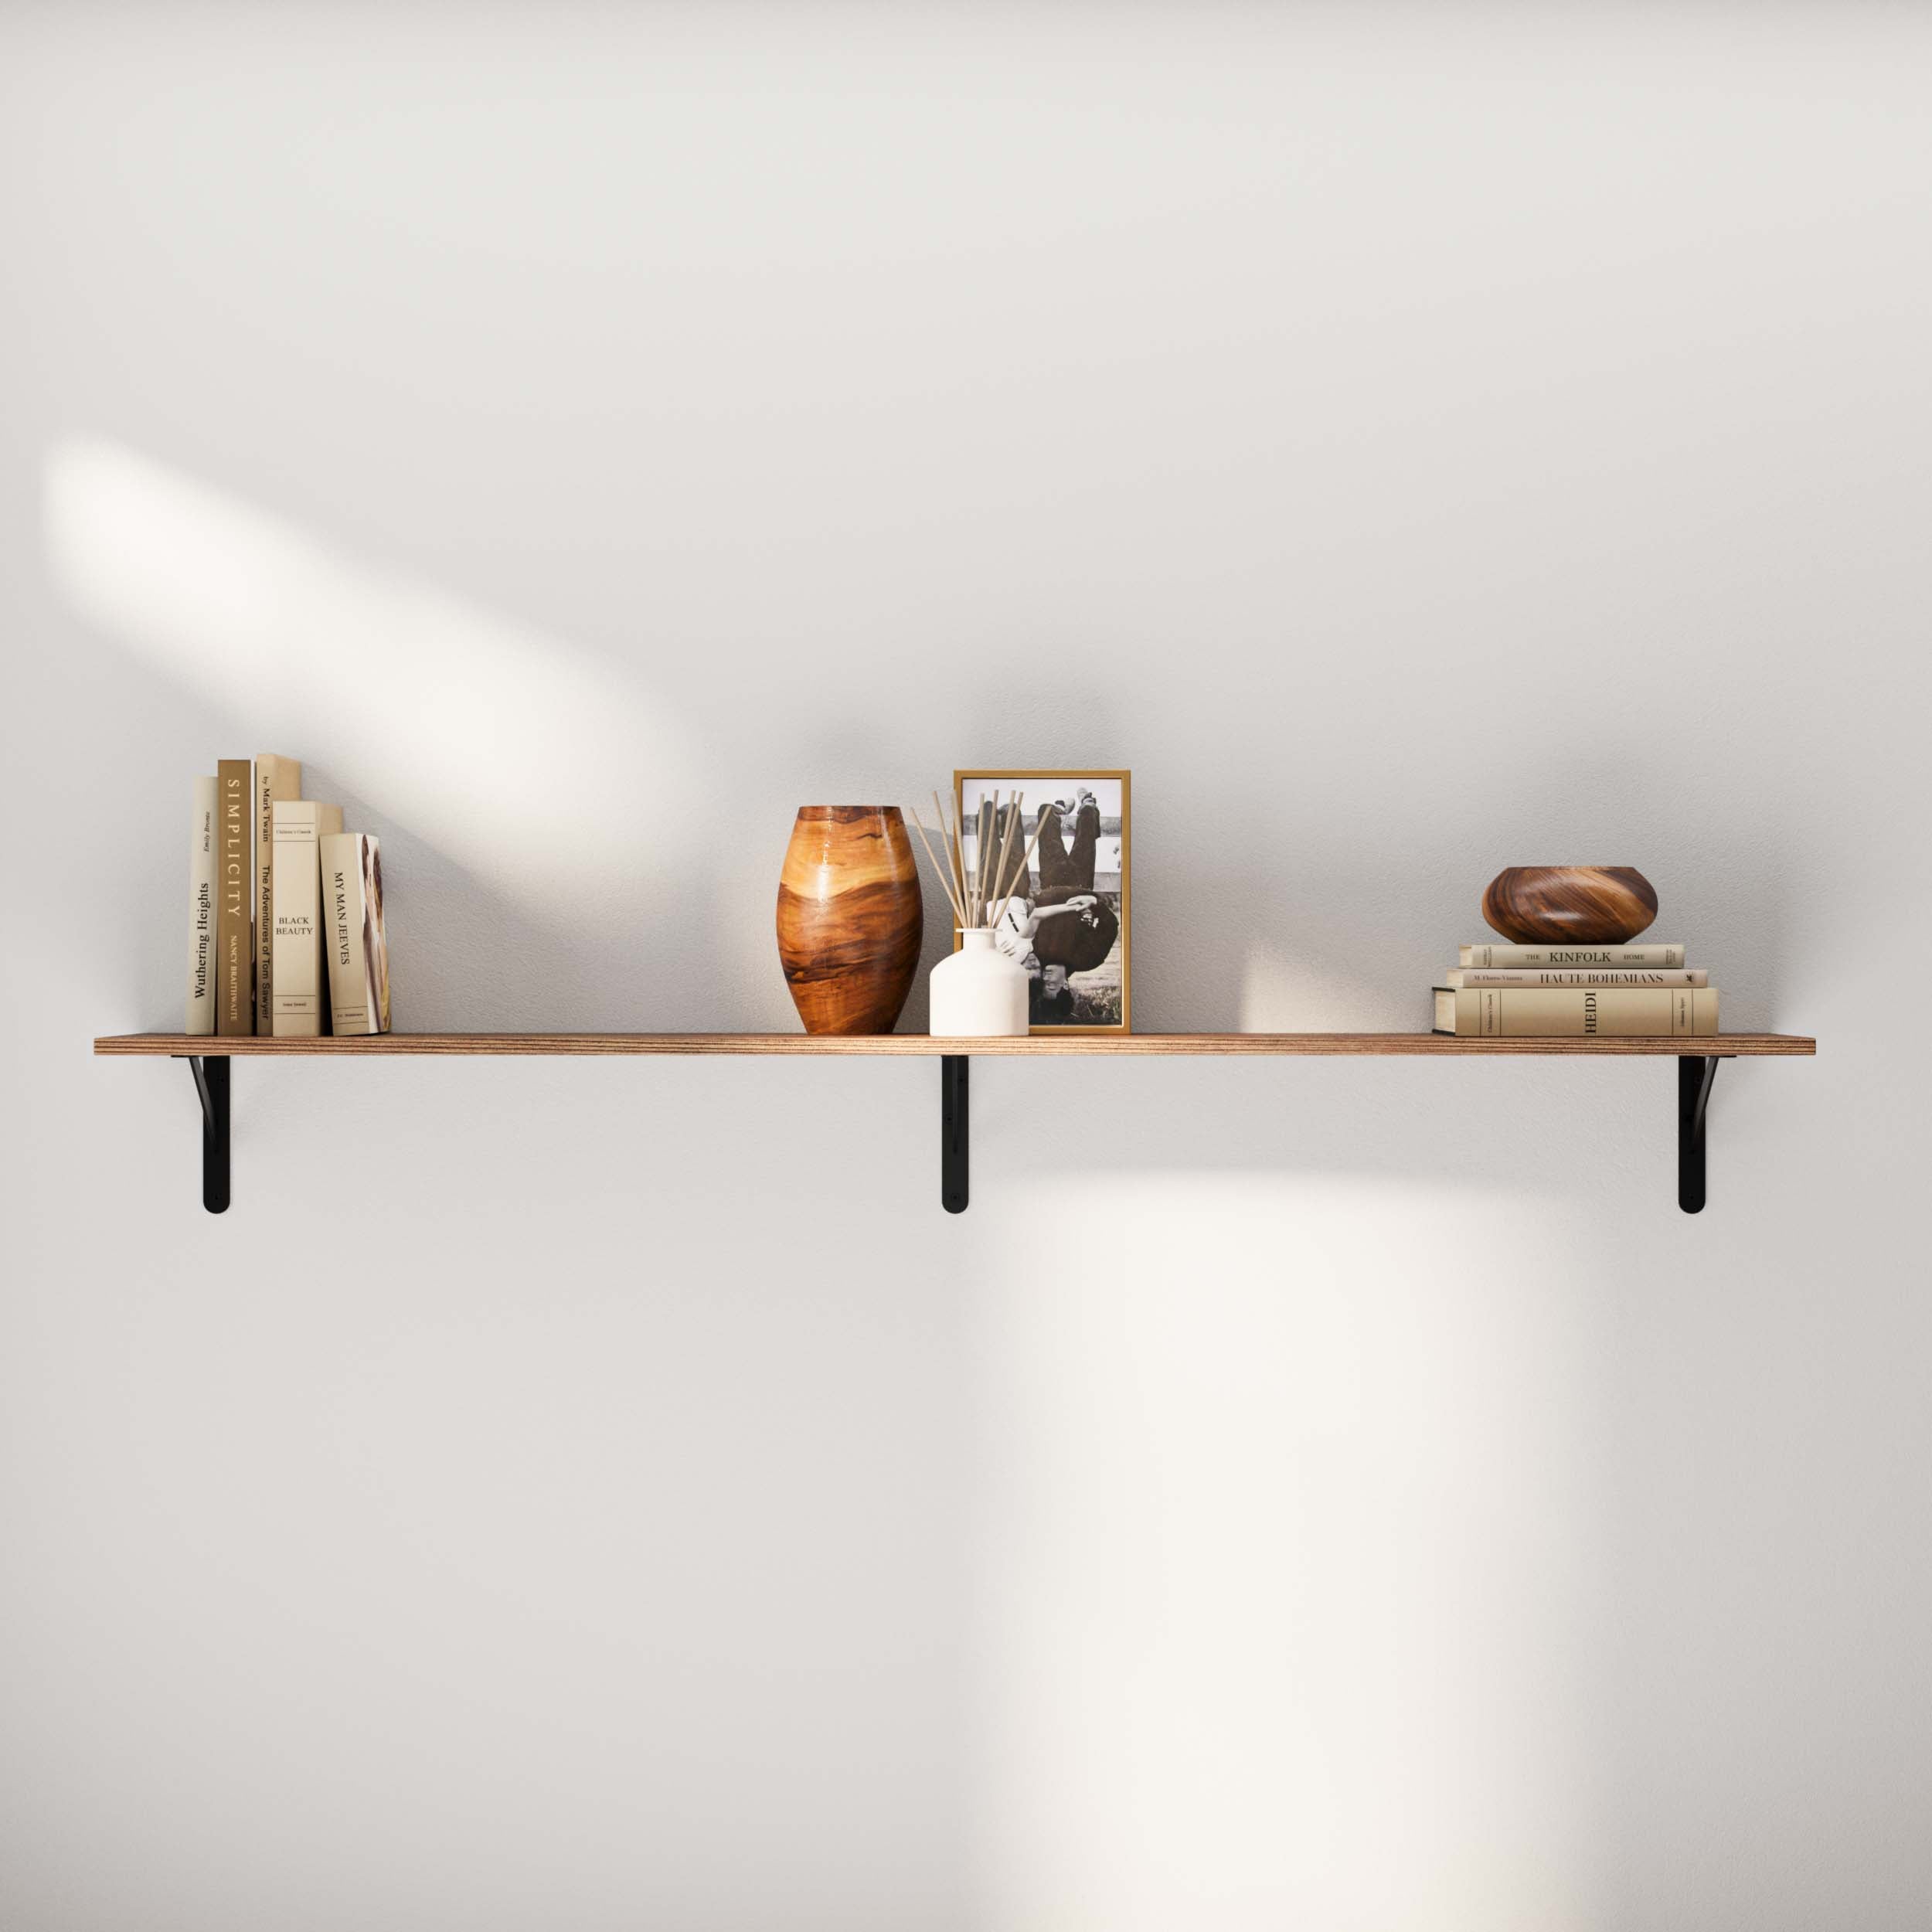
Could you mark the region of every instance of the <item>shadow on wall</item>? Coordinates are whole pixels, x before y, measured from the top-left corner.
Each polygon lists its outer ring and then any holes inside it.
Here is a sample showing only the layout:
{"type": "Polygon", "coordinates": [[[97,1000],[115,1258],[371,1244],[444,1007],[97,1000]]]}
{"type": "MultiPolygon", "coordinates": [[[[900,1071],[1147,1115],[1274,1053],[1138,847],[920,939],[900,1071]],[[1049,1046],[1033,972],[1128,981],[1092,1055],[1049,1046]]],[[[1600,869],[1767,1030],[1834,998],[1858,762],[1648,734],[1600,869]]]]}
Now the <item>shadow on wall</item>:
{"type": "Polygon", "coordinates": [[[276,743],[304,757],[310,794],[342,801],[351,825],[384,837],[393,893],[400,1016],[403,1026],[637,1024],[637,987],[650,985],[656,1025],[702,1023],[702,1015],[677,1011],[680,988],[700,998],[716,976],[714,930],[690,730],[621,668],[429,585],[369,568],[301,528],[111,440],[70,436],[49,451],[45,480],[45,535],[51,577],[73,609],[134,656],[224,715],[222,727],[251,750],[276,743]],[[613,985],[612,958],[625,961],[627,984],[613,985]]]}
{"type": "MultiPolygon", "coordinates": [[[[1393,1189],[1421,1185],[1487,1199],[1512,1213],[1539,1201],[1577,1208],[1607,1189],[1645,1216],[1676,1216],[1675,1062],[1634,1057],[1598,1060],[1331,1058],[979,1060],[972,1070],[973,1185],[976,1199],[1003,1200],[1012,1187],[1037,1188],[1044,1206],[1057,1193],[1120,1179],[1252,1182],[1260,1199],[1301,1196],[1308,1185],[1340,1180],[1393,1189]]],[[[1738,1095],[1758,1070],[1740,1061],[1729,1070],[1722,1106],[1750,1115],[1738,1095]]]]}
{"type": "MultiPolygon", "coordinates": [[[[1601,828],[1573,829],[1556,807],[1566,782],[1554,770],[1522,774],[1520,798],[1495,810],[1425,816],[1400,851],[1375,836],[1345,801],[1267,852],[1244,851],[1228,825],[1267,821],[1258,801],[1178,796],[1162,804],[1159,869],[1148,869],[1145,840],[1137,855],[1134,973],[1136,1017],[1143,1030],[1426,1030],[1431,1023],[1428,991],[1456,961],[1458,945],[1492,937],[1479,910],[1482,888],[1504,863],[1519,862],[1523,845],[1600,845],[1601,828]],[[1522,829],[1546,814],[1564,830],[1522,829]]],[[[1713,815],[1696,835],[1658,851],[1648,838],[1640,859],[1658,887],[1662,911],[1646,939],[1685,943],[1724,992],[1724,1029],[1746,1032],[1777,1024],[1790,930],[1782,915],[1791,884],[1762,836],[1713,815]]],[[[1587,773],[1576,781],[1587,793],[1597,787],[1587,773]]]]}

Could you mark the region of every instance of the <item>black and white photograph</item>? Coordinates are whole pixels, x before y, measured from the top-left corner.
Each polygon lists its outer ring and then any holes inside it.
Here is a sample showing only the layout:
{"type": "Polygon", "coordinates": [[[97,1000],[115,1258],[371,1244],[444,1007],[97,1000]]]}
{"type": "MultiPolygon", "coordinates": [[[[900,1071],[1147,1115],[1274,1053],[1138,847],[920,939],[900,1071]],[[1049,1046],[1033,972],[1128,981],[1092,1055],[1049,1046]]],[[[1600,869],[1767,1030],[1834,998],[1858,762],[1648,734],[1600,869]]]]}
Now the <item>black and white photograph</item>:
{"type": "Polygon", "coordinates": [[[955,808],[968,862],[977,863],[977,829],[982,804],[1004,808],[1017,797],[1022,801],[1019,837],[1025,841],[1026,862],[995,928],[995,944],[1025,968],[1028,977],[1030,1031],[1128,1031],[1130,1024],[1129,953],[1130,774],[1124,770],[1051,772],[996,770],[954,773],[955,808]]]}

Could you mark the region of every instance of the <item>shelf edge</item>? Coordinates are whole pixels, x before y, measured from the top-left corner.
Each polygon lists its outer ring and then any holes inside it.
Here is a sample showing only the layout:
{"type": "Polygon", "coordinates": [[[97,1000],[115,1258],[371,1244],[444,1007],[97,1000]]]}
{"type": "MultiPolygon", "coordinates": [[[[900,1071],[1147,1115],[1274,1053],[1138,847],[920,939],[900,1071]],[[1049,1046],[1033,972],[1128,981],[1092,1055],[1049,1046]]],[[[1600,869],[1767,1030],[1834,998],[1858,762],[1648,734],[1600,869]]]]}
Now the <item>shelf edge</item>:
{"type": "Polygon", "coordinates": [[[1817,1053],[1815,1037],[1781,1034],[1742,1034],[1673,1037],[1463,1039],[1430,1033],[1329,1033],[1299,1034],[1174,1034],[958,1039],[911,1034],[836,1036],[756,1033],[393,1034],[368,1037],[304,1039],[141,1034],[96,1036],[93,1053],[101,1057],[594,1057],[672,1056],[939,1057],[1810,1057],[1817,1053]]]}

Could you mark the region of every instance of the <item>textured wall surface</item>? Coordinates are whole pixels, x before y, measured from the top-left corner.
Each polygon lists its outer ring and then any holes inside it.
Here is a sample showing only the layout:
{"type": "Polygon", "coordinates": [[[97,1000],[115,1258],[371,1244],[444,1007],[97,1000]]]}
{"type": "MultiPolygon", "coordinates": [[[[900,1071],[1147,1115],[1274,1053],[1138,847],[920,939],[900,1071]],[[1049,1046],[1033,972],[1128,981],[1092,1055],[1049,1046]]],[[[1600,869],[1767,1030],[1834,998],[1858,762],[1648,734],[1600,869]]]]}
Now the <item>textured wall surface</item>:
{"type": "Polygon", "coordinates": [[[364,6],[12,5],[0,12],[0,648],[12,874],[0,1352],[0,1922],[23,1932],[1212,1929],[1898,1928],[1932,1921],[1923,1032],[1932,465],[1932,13],[1903,6],[364,6]],[[270,748],[383,838],[403,1028],[788,1027],[770,927],[777,869],[798,804],[914,801],[959,764],[1123,764],[1135,774],[1134,1017],[1143,1029],[1408,1029],[1502,863],[1634,862],[1726,993],[1728,1025],[1818,1033],[1815,1062],[1733,1066],[1715,1090],[1709,1211],[1675,1209],[1672,1073],[1660,1063],[984,1063],[975,1074],[974,1209],[940,1213],[930,1063],[240,1063],[232,1213],[198,1212],[195,1104],[179,1067],[91,1061],[92,1034],[177,1025],[189,777],[270,748]]]}

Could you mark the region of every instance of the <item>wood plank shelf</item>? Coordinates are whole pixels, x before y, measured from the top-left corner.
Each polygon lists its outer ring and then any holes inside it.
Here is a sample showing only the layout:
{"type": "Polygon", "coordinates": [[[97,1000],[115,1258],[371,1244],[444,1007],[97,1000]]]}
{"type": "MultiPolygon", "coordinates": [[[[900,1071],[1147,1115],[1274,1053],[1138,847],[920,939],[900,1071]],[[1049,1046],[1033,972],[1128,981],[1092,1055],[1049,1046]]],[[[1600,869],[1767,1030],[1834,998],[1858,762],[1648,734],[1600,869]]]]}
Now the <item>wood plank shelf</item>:
{"type": "Polygon", "coordinates": [[[1026,1038],[956,1039],[918,1035],[815,1036],[787,1033],[447,1033],[308,1038],[135,1034],[96,1038],[96,1055],[183,1057],[436,1055],[560,1056],[713,1055],[834,1055],[866,1056],[1811,1056],[1817,1049],[1813,1038],[1777,1034],[1610,1038],[1464,1038],[1428,1033],[1216,1033],[1037,1036],[1026,1038]]]}
{"type": "Polygon", "coordinates": [[[219,1213],[230,1205],[230,1064],[233,1058],[442,1056],[836,1056],[937,1057],[941,1063],[941,1202],[948,1213],[962,1213],[968,1203],[968,1073],[971,1057],[1159,1056],[1503,1056],[1665,1057],[1678,1062],[1679,1204],[1685,1213],[1699,1213],[1706,1203],[1706,1128],[1711,1088],[1721,1058],[1812,1056],[1817,1043],[1808,1036],[1759,1033],[1679,1037],[1557,1038],[1463,1038],[1426,1033],[1066,1035],[1002,1039],[961,1039],[915,1035],[822,1036],[741,1033],[485,1034],[449,1032],[307,1039],[147,1034],[100,1036],[93,1044],[98,1056],[185,1058],[189,1063],[203,1115],[203,1206],[219,1213]]]}

